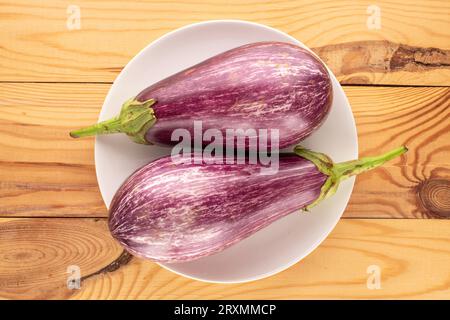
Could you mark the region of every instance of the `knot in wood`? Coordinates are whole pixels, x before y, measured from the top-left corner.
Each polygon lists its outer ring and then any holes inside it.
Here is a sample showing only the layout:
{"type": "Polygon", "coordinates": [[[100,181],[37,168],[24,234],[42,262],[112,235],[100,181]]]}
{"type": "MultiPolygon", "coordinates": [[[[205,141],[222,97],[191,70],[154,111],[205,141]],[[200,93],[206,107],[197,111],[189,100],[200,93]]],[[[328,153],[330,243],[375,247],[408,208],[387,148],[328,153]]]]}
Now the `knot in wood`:
{"type": "Polygon", "coordinates": [[[450,180],[442,179],[429,179],[424,181],[419,185],[418,192],[418,198],[422,205],[428,212],[432,217],[441,218],[450,218],[450,180]]]}

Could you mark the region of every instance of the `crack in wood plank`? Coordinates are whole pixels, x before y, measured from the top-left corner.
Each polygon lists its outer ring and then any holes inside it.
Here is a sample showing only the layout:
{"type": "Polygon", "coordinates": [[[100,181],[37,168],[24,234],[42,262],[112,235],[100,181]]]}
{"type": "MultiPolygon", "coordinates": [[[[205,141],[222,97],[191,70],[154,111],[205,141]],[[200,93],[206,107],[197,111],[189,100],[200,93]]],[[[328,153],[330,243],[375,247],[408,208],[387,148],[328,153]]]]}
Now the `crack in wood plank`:
{"type": "Polygon", "coordinates": [[[427,48],[414,46],[383,40],[375,41],[358,41],[324,46],[311,49],[331,68],[336,77],[344,76],[355,75],[349,79],[341,79],[341,83],[354,84],[352,83],[363,84],[370,83],[369,79],[363,76],[359,76],[360,73],[388,73],[400,71],[415,72],[419,72],[437,69],[450,69],[450,50],[446,50],[432,47],[427,48]]]}
{"type": "Polygon", "coordinates": [[[437,48],[430,48],[414,47],[402,44],[400,44],[390,59],[390,70],[404,70],[413,72],[422,70],[425,68],[450,68],[450,50],[444,50],[437,48]]]}
{"type": "Polygon", "coordinates": [[[113,261],[109,264],[107,266],[103,267],[97,271],[85,276],[81,277],[81,282],[82,282],[94,276],[106,273],[109,273],[117,271],[120,268],[128,264],[133,258],[133,256],[129,253],[126,251],[124,249],[120,256],[113,261]]]}

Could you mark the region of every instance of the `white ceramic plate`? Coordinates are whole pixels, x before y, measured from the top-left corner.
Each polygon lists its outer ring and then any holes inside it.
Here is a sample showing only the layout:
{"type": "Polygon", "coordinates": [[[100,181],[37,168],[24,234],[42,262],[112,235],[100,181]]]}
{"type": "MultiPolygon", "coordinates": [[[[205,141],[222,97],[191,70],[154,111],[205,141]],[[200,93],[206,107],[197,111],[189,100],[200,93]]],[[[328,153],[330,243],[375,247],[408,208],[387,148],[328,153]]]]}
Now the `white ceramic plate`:
{"type": "MultiPolygon", "coordinates": [[[[325,201],[308,213],[295,212],[220,253],[191,262],[176,264],[160,264],[165,268],[181,275],[203,281],[229,283],[243,282],[260,279],[277,273],[295,264],[317,247],[333,229],[344,211],[352,191],[354,179],[350,179],[341,184],[339,190],[332,198],[325,201]]],[[[107,96],[98,120],[103,121],[118,114],[124,101],[140,92],[144,88],[179,71],[224,51],[244,44],[261,41],[280,41],[293,43],[306,48],[302,43],[287,34],[266,26],[242,21],[228,20],[220,20],[193,24],[166,34],[146,47],[129,62],[114,82],[107,96]]],[[[97,136],[95,146],[95,159],[97,176],[101,194],[108,208],[113,195],[127,177],[139,167],[157,158],[170,153],[170,148],[134,144],[126,135],[97,136]]],[[[303,145],[328,154],[336,161],[355,159],[358,154],[356,127],[349,103],[338,81],[332,76],[334,95],[332,110],[323,126],[309,138],[304,141],[303,145]]]]}

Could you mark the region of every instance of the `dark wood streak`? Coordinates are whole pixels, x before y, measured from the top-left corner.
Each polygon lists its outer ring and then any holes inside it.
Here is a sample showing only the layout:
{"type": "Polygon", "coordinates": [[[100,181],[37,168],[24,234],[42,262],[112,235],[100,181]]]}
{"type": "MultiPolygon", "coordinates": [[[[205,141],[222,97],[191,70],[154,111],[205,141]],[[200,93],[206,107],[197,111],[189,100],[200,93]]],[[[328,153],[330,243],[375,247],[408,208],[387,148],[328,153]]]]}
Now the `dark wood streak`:
{"type": "Polygon", "coordinates": [[[426,215],[431,218],[445,218],[450,219],[450,180],[446,179],[437,179],[428,179],[424,181],[417,186],[417,193],[418,201],[421,206],[425,211],[426,215]]]}
{"type": "MultiPolygon", "coordinates": [[[[415,159],[419,159],[419,153],[420,149],[426,146],[429,141],[434,141],[441,136],[444,135],[449,132],[450,126],[448,126],[438,131],[430,136],[425,140],[421,143],[417,145],[415,153],[415,159]]],[[[437,151],[435,150],[429,154],[429,158],[427,157],[426,161],[423,162],[424,166],[428,165],[433,153],[437,151]]],[[[419,180],[419,175],[418,168],[416,165],[413,172],[415,177],[416,176],[419,180]]],[[[448,146],[446,146],[436,150],[442,150],[448,149],[448,146]]],[[[423,169],[422,172],[423,174],[423,169]]]]}
{"type": "Polygon", "coordinates": [[[119,257],[106,266],[97,271],[94,272],[81,278],[81,281],[84,281],[94,276],[106,273],[114,272],[116,271],[123,266],[127,265],[132,259],[133,257],[131,254],[124,250],[119,257]]]}
{"type": "Polygon", "coordinates": [[[18,165],[31,167],[36,166],[53,166],[60,167],[79,168],[90,169],[94,168],[94,165],[88,164],[67,163],[59,162],[47,162],[25,161],[0,161],[0,165],[8,165],[6,166],[18,165]]]}
{"type": "Polygon", "coordinates": [[[122,71],[124,67],[120,66],[121,67],[108,67],[98,68],[98,70],[106,71],[116,74],[117,72],[117,74],[121,72],[122,71]]]}
{"type": "MultiPolygon", "coordinates": [[[[9,189],[28,190],[33,191],[31,190],[42,191],[83,191],[87,189],[92,189],[97,190],[97,184],[79,184],[73,185],[67,184],[61,185],[63,184],[48,184],[32,183],[28,183],[0,182],[0,190],[5,189],[9,189]]],[[[0,198],[2,197],[0,194],[0,198]]]]}
{"type": "MultiPolygon", "coordinates": [[[[427,155],[425,160],[424,162],[425,164],[429,164],[430,163],[433,156],[442,152],[442,153],[446,152],[450,152],[450,146],[443,146],[441,147],[436,149],[431,152],[427,155]]],[[[426,166],[422,166],[422,168],[421,173],[423,177],[427,177],[426,176],[425,170],[426,166]]],[[[435,169],[431,172],[435,172],[437,170],[441,169],[445,171],[447,169],[443,168],[438,168],[436,169],[435,169]]]]}
{"type": "Polygon", "coordinates": [[[390,70],[418,71],[424,68],[450,68],[450,50],[444,50],[437,48],[428,48],[416,47],[400,44],[393,54],[390,60],[390,70]]]}
{"type": "MultiPolygon", "coordinates": [[[[359,72],[369,72],[386,73],[400,71],[419,72],[434,69],[450,69],[450,50],[446,50],[438,48],[427,48],[411,46],[392,42],[385,40],[380,41],[357,41],[312,48],[315,53],[319,55],[332,70],[336,76],[349,75],[359,72]]],[[[353,84],[354,83],[369,83],[369,80],[361,76],[355,76],[354,78],[342,80],[341,83],[353,84]]]]}

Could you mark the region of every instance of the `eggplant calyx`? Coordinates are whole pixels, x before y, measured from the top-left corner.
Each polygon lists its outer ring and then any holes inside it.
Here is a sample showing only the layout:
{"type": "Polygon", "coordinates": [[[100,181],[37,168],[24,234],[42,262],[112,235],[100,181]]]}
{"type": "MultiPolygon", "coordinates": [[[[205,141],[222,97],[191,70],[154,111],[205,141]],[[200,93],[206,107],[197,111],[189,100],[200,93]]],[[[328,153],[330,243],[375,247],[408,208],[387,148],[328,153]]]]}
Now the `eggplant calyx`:
{"type": "Polygon", "coordinates": [[[330,157],[322,153],[315,152],[297,145],[293,151],[298,155],[314,163],[319,171],[328,176],[328,177],[321,189],[319,197],[310,204],[305,207],[306,212],[307,211],[322,201],[333,195],[337,190],[340,182],[345,180],[353,176],[373,169],[382,165],[386,162],[395,158],[403,154],[408,151],[406,146],[399,147],[379,156],[368,157],[334,164],[330,157]]]}
{"type": "Polygon", "coordinates": [[[151,107],[156,101],[153,98],[142,102],[138,101],[134,98],[131,98],[123,104],[121,111],[119,115],[108,120],[100,122],[91,126],[70,132],[71,137],[76,138],[102,134],[121,133],[125,133],[137,143],[146,144],[152,144],[145,139],[145,135],[148,130],[156,122],[156,118],[154,111],[151,107]]]}

